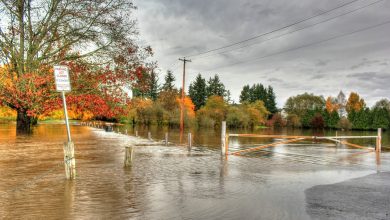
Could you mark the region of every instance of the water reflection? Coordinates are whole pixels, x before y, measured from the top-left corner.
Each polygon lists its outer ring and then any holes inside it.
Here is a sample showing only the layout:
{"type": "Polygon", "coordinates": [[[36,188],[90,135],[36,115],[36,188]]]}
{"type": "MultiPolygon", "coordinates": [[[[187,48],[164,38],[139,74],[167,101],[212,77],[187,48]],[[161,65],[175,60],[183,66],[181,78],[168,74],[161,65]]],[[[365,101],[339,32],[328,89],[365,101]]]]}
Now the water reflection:
{"type": "MultiPolygon", "coordinates": [[[[314,185],[338,182],[376,172],[376,163],[383,170],[390,170],[390,157],[386,152],[379,156],[372,152],[367,152],[342,146],[336,147],[329,142],[315,145],[310,141],[302,142],[297,145],[283,145],[251,153],[241,157],[230,156],[226,158],[220,154],[220,131],[203,129],[184,131],[193,133],[194,143],[193,151],[189,152],[185,146],[174,145],[168,146],[149,145],[135,146],[133,165],[127,168],[123,168],[124,152],[125,146],[133,145],[139,139],[121,134],[104,132],[100,129],[72,125],[71,131],[75,142],[78,178],[74,181],[66,181],[64,174],[62,145],[66,138],[65,125],[39,125],[31,136],[16,136],[14,125],[0,125],[0,166],[1,174],[0,191],[6,193],[0,194],[0,216],[7,219],[28,218],[63,218],[67,219],[104,218],[167,219],[214,219],[218,218],[231,219],[244,218],[255,219],[261,218],[268,219],[310,219],[305,210],[304,190],[314,185]]],[[[134,134],[136,130],[145,138],[150,130],[155,140],[163,140],[165,132],[169,132],[170,142],[179,143],[180,134],[173,128],[117,126],[123,134],[127,128],[129,134],[134,134]]],[[[232,138],[231,147],[247,147],[255,144],[272,142],[272,139],[236,139],[232,138]]],[[[261,134],[271,134],[314,135],[314,131],[282,130],[267,129],[255,131],[261,134]]],[[[353,135],[364,134],[372,134],[372,132],[352,132],[353,135]]],[[[229,132],[250,133],[243,129],[229,132]]],[[[335,134],[325,130],[322,135],[335,134]]],[[[384,135],[384,147],[389,139],[384,135]]]]}

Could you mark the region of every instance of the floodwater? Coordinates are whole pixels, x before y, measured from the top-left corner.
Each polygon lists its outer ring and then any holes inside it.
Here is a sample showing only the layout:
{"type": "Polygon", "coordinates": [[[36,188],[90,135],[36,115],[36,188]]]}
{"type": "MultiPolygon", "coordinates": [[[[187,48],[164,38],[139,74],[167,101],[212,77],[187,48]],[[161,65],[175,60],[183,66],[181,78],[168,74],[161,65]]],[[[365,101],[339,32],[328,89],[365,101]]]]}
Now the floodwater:
{"type": "MultiPolygon", "coordinates": [[[[390,154],[384,151],[379,158],[375,153],[343,146],[336,146],[330,142],[314,143],[310,141],[274,147],[240,156],[220,157],[220,131],[211,129],[192,130],[194,148],[189,153],[185,146],[188,138],[184,137],[181,146],[177,130],[169,130],[170,146],[143,144],[134,148],[135,154],[132,167],[128,168],[123,167],[125,146],[133,145],[140,139],[132,136],[136,129],[140,136],[146,137],[149,130],[156,141],[163,140],[167,128],[118,126],[114,128],[123,133],[127,130],[128,135],[102,131],[101,129],[77,125],[71,125],[72,137],[76,147],[77,180],[71,181],[65,180],[62,145],[66,138],[65,125],[38,125],[31,136],[17,136],[14,124],[2,124],[0,128],[0,219],[17,219],[22,218],[37,219],[158,219],[311,219],[306,211],[305,190],[316,185],[332,184],[382,171],[390,171],[390,154]]],[[[232,138],[230,144],[232,151],[264,143],[269,143],[276,140],[268,139],[232,138]]],[[[334,135],[334,131],[324,131],[320,132],[295,130],[257,130],[256,133],[268,134],[319,135],[334,135]]],[[[339,132],[339,135],[375,135],[375,132],[339,132]]],[[[375,146],[375,140],[351,140],[354,143],[370,146],[375,146]]],[[[389,133],[383,133],[384,149],[389,145],[389,133]]],[[[250,131],[236,130],[229,133],[244,133],[250,131]]]]}

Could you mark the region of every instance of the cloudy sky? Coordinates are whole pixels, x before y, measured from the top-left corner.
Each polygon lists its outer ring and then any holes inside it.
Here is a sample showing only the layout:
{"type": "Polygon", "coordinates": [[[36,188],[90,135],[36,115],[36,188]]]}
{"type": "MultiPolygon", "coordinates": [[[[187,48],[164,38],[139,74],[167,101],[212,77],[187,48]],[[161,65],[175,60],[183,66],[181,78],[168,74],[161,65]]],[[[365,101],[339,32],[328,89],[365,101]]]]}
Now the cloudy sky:
{"type": "Polygon", "coordinates": [[[282,107],[289,96],[307,92],[328,96],[336,96],[341,89],[348,95],[352,90],[358,92],[370,106],[382,97],[390,98],[390,0],[334,0],[330,1],[316,0],[206,0],[136,0],[138,25],[142,42],[152,46],[155,52],[154,58],[158,61],[161,81],[169,68],[175,73],[178,87],[181,81],[182,65],[177,58],[186,56],[193,61],[188,64],[186,86],[200,73],[207,78],[217,73],[225,85],[232,92],[232,98],[237,102],[242,87],[246,84],[260,83],[273,86],[277,96],[278,107],[282,107]],[[267,32],[271,33],[237,45],[202,55],[198,54],[261,35],[267,32]],[[271,32],[294,23],[298,23],[282,30],[271,32]],[[328,13],[323,13],[337,7],[341,7],[328,13]]]}

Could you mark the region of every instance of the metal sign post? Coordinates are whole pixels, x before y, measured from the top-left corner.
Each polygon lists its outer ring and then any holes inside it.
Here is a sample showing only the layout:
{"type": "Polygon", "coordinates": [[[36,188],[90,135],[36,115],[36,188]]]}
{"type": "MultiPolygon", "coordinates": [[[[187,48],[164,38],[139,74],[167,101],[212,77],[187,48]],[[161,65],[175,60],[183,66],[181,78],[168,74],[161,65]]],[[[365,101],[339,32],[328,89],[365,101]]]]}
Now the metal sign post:
{"type": "Polygon", "coordinates": [[[54,66],[54,73],[55,77],[56,89],[57,91],[62,93],[63,105],[64,109],[65,121],[67,132],[67,138],[68,142],[64,144],[64,158],[66,177],[68,179],[75,179],[76,175],[75,165],[74,150],[74,145],[71,139],[69,122],[67,110],[66,99],[65,92],[70,91],[71,91],[70,80],[69,75],[69,71],[67,66],[54,66]]]}

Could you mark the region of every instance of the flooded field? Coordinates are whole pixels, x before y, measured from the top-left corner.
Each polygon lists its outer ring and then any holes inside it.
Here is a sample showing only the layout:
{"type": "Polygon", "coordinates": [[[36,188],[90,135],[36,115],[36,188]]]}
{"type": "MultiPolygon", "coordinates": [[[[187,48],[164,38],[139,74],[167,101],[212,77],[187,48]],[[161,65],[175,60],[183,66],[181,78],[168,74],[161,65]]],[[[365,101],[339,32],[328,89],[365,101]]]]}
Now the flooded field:
{"type": "MultiPolygon", "coordinates": [[[[132,219],[310,219],[307,209],[305,190],[318,185],[333,184],[383,171],[390,171],[390,154],[384,151],[378,159],[374,152],[334,145],[330,142],[313,143],[308,141],[274,147],[240,156],[230,156],[226,159],[220,156],[220,131],[207,129],[193,130],[193,148],[190,153],[185,146],[186,140],[180,146],[180,138],[177,130],[169,130],[171,145],[136,146],[132,168],[123,168],[125,146],[133,145],[141,139],[132,136],[136,129],[141,137],[147,137],[147,131],[151,132],[154,139],[158,141],[163,139],[167,128],[157,128],[116,126],[115,130],[123,133],[127,130],[129,135],[107,132],[100,129],[77,125],[71,125],[72,137],[76,147],[77,180],[65,181],[62,144],[66,139],[65,125],[39,125],[31,136],[16,136],[15,125],[0,125],[0,168],[2,180],[0,184],[0,216],[4,219],[33,218],[64,219],[95,219],[99,218],[132,219]]],[[[319,132],[295,130],[259,130],[255,133],[270,134],[318,135],[334,135],[334,131],[319,132]]],[[[256,144],[273,142],[268,139],[231,138],[232,149],[238,149],[256,144]]],[[[339,135],[376,135],[376,132],[339,132],[339,135]]],[[[368,146],[375,146],[375,140],[356,140],[352,142],[368,146]]],[[[385,151],[389,143],[389,133],[383,133],[383,146],[385,151]]],[[[248,131],[228,131],[242,133],[248,131]]]]}

